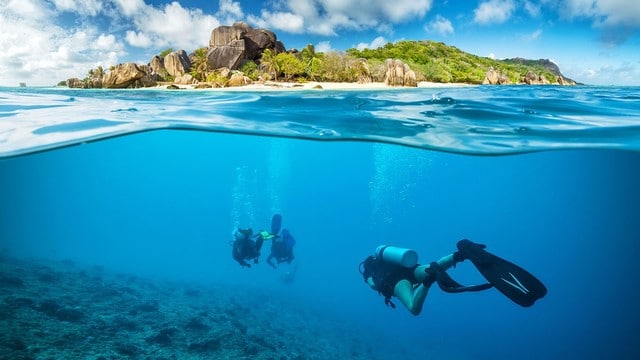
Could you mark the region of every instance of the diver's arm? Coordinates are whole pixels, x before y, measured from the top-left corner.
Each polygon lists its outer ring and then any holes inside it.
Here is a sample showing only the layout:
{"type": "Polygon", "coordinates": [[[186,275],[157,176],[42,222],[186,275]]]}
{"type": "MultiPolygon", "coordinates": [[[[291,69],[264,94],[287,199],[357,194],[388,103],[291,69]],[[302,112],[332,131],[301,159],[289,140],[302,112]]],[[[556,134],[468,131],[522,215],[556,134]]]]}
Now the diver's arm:
{"type": "Polygon", "coordinates": [[[378,290],[374,282],[373,281],[372,277],[368,277],[366,280],[367,284],[373,289],[377,291],[378,290]]]}

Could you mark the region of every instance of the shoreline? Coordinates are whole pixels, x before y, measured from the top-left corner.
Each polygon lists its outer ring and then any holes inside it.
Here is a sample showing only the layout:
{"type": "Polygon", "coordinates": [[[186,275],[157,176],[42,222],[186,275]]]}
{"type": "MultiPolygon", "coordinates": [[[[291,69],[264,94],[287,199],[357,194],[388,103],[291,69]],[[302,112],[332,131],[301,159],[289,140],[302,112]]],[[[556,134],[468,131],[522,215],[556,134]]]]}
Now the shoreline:
{"type": "Polygon", "coordinates": [[[141,89],[156,89],[171,90],[167,88],[172,85],[179,87],[177,90],[219,91],[279,91],[320,90],[389,90],[404,89],[427,88],[442,88],[463,87],[478,86],[473,84],[454,83],[419,82],[417,87],[391,86],[380,82],[365,83],[317,82],[296,83],[273,81],[269,81],[262,83],[255,83],[246,85],[238,86],[204,88],[198,89],[196,84],[191,85],[169,84],[164,84],[146,88],[138,88],[141,89]]]}

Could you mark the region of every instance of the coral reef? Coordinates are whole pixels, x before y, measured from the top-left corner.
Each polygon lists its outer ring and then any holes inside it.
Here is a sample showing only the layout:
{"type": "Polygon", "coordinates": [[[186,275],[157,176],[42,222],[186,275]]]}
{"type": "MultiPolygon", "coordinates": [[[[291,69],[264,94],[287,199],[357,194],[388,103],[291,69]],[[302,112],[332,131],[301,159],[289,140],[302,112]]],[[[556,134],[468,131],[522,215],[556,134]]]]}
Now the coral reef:
{"type": "Polygon", "coordinates": [[[15,359],[92,359],[107,360],[127,358],[134,359],[259,359],[267,360],[336,359],[374,359],[384,357],[374,351],[374,340],[366,340],[366,334],[354,332],[349,326],[320,312],[311,310],[287,298],[253,289],[241,289],[210,285],[204,286],[157,281],[113,272],[98,266],[84,266],[72,261],[22,260],[2,256],[0,263],[0,358],[15,359]]]}

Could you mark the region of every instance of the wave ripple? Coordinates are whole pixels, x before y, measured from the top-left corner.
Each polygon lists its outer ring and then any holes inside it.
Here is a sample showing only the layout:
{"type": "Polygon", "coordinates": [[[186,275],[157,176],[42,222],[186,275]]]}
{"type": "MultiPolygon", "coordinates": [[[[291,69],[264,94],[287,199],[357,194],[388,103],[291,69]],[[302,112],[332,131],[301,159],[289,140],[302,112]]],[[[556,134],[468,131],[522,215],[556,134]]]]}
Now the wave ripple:
{"type": "Polygon", "coordinates": [[[473,86],[471,87],[400,89],[368,91],[336,91],[318,90],[287,92],[254,92],[135,90],[87,90],[36,88],[0,88],[0,157],[8,157],[144,131],[163,129],[182,129],[253,134],[320,140],[353,140],[390,143],[439,151],[480,155],[499,155],[547,150],[600,148],[640,151],[640,108],[637,104],[640,94],[639,87],[473,86]]]}

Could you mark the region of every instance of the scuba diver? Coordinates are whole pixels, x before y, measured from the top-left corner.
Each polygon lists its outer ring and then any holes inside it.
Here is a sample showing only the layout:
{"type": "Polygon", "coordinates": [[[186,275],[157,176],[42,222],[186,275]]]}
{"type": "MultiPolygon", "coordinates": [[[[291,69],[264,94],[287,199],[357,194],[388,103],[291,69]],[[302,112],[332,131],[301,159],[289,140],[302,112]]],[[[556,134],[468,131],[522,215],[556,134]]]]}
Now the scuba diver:
{"type": "Polygon", "coordinates": [[[245,229],[236,228],[233,233],[234,239],[232,243],[232,258],[236,261],[243,267],[251,267],[251,263],[247,262],[247,260],[253,260],[253,264],[258,264],[262,246],[265,240],[270,240],[276,238],[277,234],[280,230],[281,216],[278,214],[273,215],[271,225],[272,231],[270,232],[263,230],[254,235],[251,228],[245,229]]]}
{"type": "Polygon", "coordinates": [[[294,258],[293,252],[293,248],[296,243],[295,239],[291,234],[288,229],[282,229],[282,235],[275,237],[272,242],[271,252],[267,259],[268,264],[275,269],[278,266],[271,261],[275,258],[278,264],[284,262],[291,263],[294,258]]]}
{"type": "Polygon", "coordinates": [[[474,243],[464,238],[457,243],[457,251],[453,253],[427,265],[419,265],[417,253],[413,250],[384,245],[378,247],[374,256],[370,256],[360,263],[360,272],[368,285],[385,297],[385,304],[395,309],[395,304],[390,300],[393,296],[397,297],[408,310],[415,316],[420,314],[429,289],[436,282],[443,291],[453,293],[481,291],[494,287],[512,301],[521,306],[526,307],[532,306],[536,301],[546,295],[547,289],[539,280],[527,271],[516,265],[484,250],[486,245],[474,243]],[[489,283],[470,286],[464,286],[458,283],[447,274],[448,269],[465,260],[470,260],[489,283]]]}
{"type": "Polygon", "coordinates": [[[260,252],[263,242],[263,237],[258,234],[255,237],[251,228],[247,229],[242,229],[236,228],[233,234],[234,235],[234,239],[232,243],[232,256],[234,260],[238,262],[241,266],[250,268],[251,264],[247,260],[253,259],[253,263],[256,264],[259,262],[260,252]]]}
{"type": "Polygon", "coordinates": [[[273,235],[272,240],[271,252],[267,259],[268,264],[275,269],[278,266],[271,261],[275,258],[278,264],[286,261],[289,265],[294,258],[293,251],[296,241],[288,229],[282,229],[282,234],[278,235],[281,229],[282,217],[280,214],[274,214],[271,223],[271,235],[273,235]]]}

